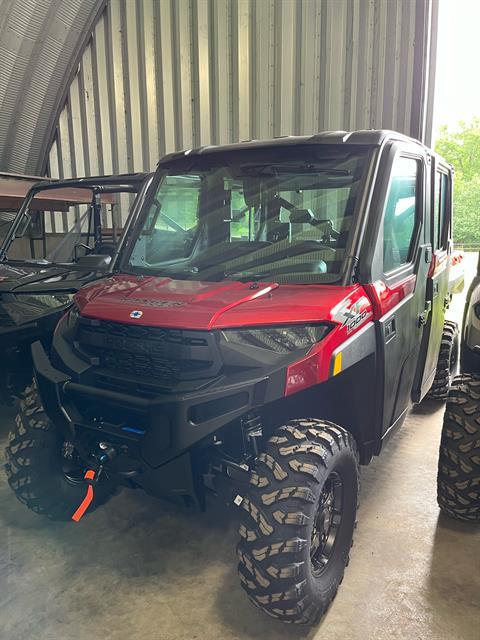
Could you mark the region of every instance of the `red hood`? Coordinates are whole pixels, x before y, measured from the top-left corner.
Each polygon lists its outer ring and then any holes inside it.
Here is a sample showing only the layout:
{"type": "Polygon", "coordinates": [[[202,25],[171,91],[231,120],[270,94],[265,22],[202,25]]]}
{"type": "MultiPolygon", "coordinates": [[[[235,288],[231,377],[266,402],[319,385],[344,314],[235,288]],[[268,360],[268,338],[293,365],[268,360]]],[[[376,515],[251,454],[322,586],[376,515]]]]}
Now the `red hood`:
{"type": "Polygon", "coordinates": [[[97,319],[148,326],[172,327],[186,329],[206,329],[231,327],[328,321],[341,322],[343,311],[364,298],[363,305],[370,306],[364,290],[358,285],[343,287],[327,285],[279,285],[275,283],[248,283],[232,281],[210,282],[179,280],[157,277],[141,277],[126,275],[118,275],[85,287],[75,297],[82,315],[97,319]],[[140,312],[137,317],[130,317],[133,311],[140,312]]]}

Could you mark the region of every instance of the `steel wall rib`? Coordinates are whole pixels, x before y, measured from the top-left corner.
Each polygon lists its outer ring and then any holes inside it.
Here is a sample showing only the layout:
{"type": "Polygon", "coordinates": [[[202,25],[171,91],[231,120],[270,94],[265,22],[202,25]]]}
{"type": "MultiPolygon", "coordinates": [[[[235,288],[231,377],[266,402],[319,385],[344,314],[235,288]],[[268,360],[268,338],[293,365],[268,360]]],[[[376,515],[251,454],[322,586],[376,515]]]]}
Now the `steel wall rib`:
{"type": "Polygon", "coordinates": [[[392,128],[420,138],[429,136],[433,103],[429,100],[428,83],[433,83],[434,38],[430,38],[431,29],[436,34],[437,0],[110,0],[96,25],[80,61],[79,70],[69,88],[49,155],[49,169],[52,175],[65,176],[153,169],[159,157],[171,151],[201,145],[293,134],[306,134],[327,129],[392,128]]]}

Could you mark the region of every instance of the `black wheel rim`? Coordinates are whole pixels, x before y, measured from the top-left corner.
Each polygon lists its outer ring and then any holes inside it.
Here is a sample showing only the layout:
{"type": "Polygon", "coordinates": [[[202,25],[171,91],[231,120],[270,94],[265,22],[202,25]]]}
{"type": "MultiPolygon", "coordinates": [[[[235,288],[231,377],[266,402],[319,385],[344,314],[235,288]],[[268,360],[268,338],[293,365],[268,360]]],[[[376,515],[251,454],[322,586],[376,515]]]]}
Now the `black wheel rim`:
{"type": "Polygon", "coordinates": [[[311,564],[313,573],[317,576],[325,570],[333,555],[336,542],[341,525],[343,509],[343,485],[341,477],[338,473],[332,472],[327,479],[323,487],[316,512],[311,536],[310,553],[311,564]]]}

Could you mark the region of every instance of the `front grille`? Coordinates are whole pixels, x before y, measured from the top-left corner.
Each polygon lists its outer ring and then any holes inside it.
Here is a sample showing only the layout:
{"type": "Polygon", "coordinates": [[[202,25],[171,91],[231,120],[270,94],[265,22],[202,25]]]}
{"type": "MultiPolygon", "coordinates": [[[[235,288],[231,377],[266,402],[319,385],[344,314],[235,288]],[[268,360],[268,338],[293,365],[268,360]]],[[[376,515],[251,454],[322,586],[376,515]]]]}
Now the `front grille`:
{"type": "Polygon", "coordinates": [[[139,326],[82,318],[77,328],[75,345],[79,354],[92,364],[106,371],[110,374],[143,379],[150,384],[158,384],[171,386],[183,380],[212,377],[217,374],[220,367],[214,336],[207,332],[139,326]]]}
{"type": "Polygon", "coordinates": [[[209,366],[209,362],[186,360],[181,362],[173,359],[126,352],[117,352],[110,350],[102,350],[98,353],[101,356],[102,364],[106,369],[112,370],[127,374],[138,376],[151,377],[164,380],[173,379],[177,380],[180,379],[182,370],[191,372],[200,371],[209,366]]]}

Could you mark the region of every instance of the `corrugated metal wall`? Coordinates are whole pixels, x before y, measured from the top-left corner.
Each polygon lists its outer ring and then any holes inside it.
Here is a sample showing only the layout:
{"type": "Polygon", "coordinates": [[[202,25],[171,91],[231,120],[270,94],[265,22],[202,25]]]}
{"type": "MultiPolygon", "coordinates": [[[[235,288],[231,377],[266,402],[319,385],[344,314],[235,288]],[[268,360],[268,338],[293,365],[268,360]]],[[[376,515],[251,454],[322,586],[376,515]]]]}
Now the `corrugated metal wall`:
{"type": "Polygon", "coordinates": [[[62,111],[48,159],[51,176],[66,177],[153,169],[160,156],[173,150],[201,145],[292,134],[307,134],[327,129],[392,128],[419,137],[428,135],[432,115],[429,88],[433,82],[429,57],[436,41],[429,34],[436,31],[437,0],[110,0],[85,50],[62,111]]]}
{"type": "Polygon", "coordinates": [[[105,0],[0,0],[0,170],[38,175],[45,167],[45,152],[49,147],[59,108],[63,107],[66,85],[70,79],[97,17],[105,5],[105,0]]]}

